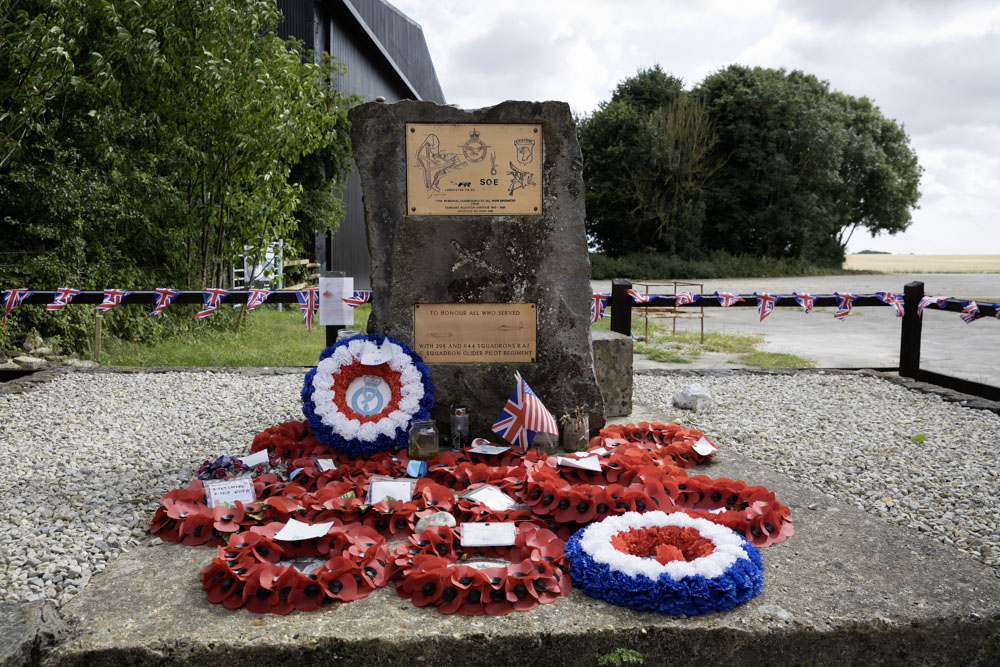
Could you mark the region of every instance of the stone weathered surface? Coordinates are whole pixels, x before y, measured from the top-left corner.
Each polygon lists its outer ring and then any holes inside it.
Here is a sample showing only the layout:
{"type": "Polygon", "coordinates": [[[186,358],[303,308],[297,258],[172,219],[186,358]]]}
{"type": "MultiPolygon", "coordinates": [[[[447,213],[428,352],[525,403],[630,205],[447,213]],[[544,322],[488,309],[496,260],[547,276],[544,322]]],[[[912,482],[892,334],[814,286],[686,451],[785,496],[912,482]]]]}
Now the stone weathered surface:
{"type": "Polygon", "coordinates": [[[45,359],[26,355],[22,355],[14,358],[13,361],[18,367],[31,370],[44,368],[49,365],[45,359]]]}
{"type": "Polygon", "coordinates": [[[590,426],[597,429],[605,422],[602,398],[595,379],[589,338],[590,270],[584,226],[584,191],[581,172],[582,159],[569,106],[560,102],[507,102],[490,108],[468,111],[426,102],[405,101],[393,104],[368,103],[350,110],[355,157],[363,186],[368,243],[372,261],[372,288],[376,295],[368,331],[389,335],[412,344],[414,303],[537,303],[537,363],[516,364],[435,364],[430,366],[435,389],[434,419],[446,426],[448,406],[460,403],[469,404],[473,435],[485,434],[514,387],[514,371],[518,371],[557,417],[582,403],[591,407],[590,426]],[[405,123],[541,123],[543,147],[543,213],[537,216],[408,216],[406,209],[405,123]]]}
{"type": "Polygon", "coordinates": [[[672,401],[674,406],[682,409],[691,410],[698,412],[704,412],[711,408],[712,402],[712,397],[705,387],[698,383],[694,383],[686,387],[674,395],[672,401]]]}
{"type": "Polygon", "coordinates": [[[630,415],[632,409],[633,365],[633,347],[631,337],[609,331],[597,330],[592,332],[592,343],[595,374],[604,400],[605,414],[608,418],[630,415]]]}
{"type": "Polygon", "coordinates": [[[24,667],[37,664],[44,653],[65,634],[66,625],[51,602],[45,601],[14,603],[0,602],[0,667],[24,667]]]}

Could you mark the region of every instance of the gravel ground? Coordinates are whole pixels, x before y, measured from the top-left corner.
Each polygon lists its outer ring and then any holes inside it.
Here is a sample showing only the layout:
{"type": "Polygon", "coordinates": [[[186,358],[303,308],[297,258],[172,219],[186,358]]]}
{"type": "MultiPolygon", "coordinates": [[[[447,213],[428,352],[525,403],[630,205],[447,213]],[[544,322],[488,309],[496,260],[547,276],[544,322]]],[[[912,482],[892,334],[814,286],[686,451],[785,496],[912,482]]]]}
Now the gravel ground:
{"type": "Polygon", "coordinates": [[[671,406],[674,393],[697,381],[714,397],[712,408],[703,413],[686,412],[680,420],[701,430],[724,451],[728,448],[870,513],[935,538],[988,563],[1000,577],[1000,417],[991,411],[968,408],[873,377],[841,374],[803,373],[791,375],[732,374],[700,377],[636,374],[633,401],[669,417],[685,412],[671,406]],[[921,434],[927,437],[921,444],[912,438],[921,434]]]}
{"type": "MultiPolygon", "coordinates": [[[[247,454],[252,437],[267,426],[300,417],[299,400],[302,373],[275,375],[226,372],[142,373],[68,373],[19,393],[0,394],[0,452],[6,461],[0,482],[0,600],[15,601],[48,598],[62,605],[119,554],[151,539],[145,528],[162,494],[189,482],[201,461],[223,454],[247,454]]],[[[674,392],[697,380],[715,396],[715,407],[707,413],[685,416],[724,448],[730,448],[904,526],[930,533],[1000,569],[1000,471],[997,466],[1000,417],[987,411],[968,409],[870,377],[802,374],[789,376],[733,375],[697,378],[653,375],[636,375],[635,402],[662,409],[665,418],[678,413],[669,403],[674,392]],[[928,436],[922,445],[909,438],[920,432],[928,436]]]]}

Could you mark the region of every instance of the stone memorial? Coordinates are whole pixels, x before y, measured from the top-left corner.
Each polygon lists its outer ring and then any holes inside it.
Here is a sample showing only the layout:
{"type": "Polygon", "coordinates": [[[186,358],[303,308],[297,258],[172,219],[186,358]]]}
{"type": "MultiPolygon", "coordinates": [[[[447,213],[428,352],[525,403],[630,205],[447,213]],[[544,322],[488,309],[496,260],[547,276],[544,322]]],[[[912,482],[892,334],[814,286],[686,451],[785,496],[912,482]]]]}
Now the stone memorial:
{"type": "Polygon", "coordinates": [[[490,108],[466,110],[424,102],[405,101],[392,104],[368,103],[351,109],[352,140],[362,183],[374,298],[368,332],[391,336],[410,345],[429,366],[436,396],[432,417],[447,429],[450,405],[468,405],[473,435],[486,433],[515,387],[515,372],[519,372],[556,418],[585,404],[593,430],[605,425],[604,402],[595,377],[590,334],[590,266],[585,232],[582,157],[568,104],[557,102],[506,102],[490,108]]]}

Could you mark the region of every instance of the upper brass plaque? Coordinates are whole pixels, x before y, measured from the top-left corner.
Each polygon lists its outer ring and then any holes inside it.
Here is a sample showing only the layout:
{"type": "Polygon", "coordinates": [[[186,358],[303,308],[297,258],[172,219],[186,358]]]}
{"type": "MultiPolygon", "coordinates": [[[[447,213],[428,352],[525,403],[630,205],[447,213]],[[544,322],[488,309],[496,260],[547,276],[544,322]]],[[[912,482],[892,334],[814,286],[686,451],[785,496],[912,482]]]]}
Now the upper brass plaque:
{"type": "Polygon", "coordinates": [[[542,138],[541,124],[406,124],[407,210],[409,215],[540,215],[542,211],[542,138]]]}
{"type": "Polygon", "coordinates": [[[415,304],[414,309],[414,349],[426,363],[449,363],[536,362],[536,304],[415,304]]]}

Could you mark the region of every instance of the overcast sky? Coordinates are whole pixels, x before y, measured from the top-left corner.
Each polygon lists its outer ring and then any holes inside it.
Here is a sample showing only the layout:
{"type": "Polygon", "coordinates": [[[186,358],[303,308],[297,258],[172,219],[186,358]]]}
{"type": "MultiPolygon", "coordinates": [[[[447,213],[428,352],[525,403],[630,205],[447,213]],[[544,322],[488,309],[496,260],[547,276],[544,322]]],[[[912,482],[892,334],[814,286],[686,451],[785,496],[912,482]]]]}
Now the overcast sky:
{"type": "Polygon", "coordinates": [[[848,251],[867,249],[901,253],[1000,254],[1000,1],[987,0],[548,0],[507,2],[472,0],[389,0],[422,26],[447,102],[467,109],[487,106],[509,99],[566,101],[578,115],[592,113],[621,80],[655,64],[692,86],[710,73],[734,63],[803,70],[829,82],[833,89],[873,99],[884,115],[903,123],[925,171],[921,184],[922,197],[908,232],[872,239],[866,232],[856,232],[848,251]]]}

